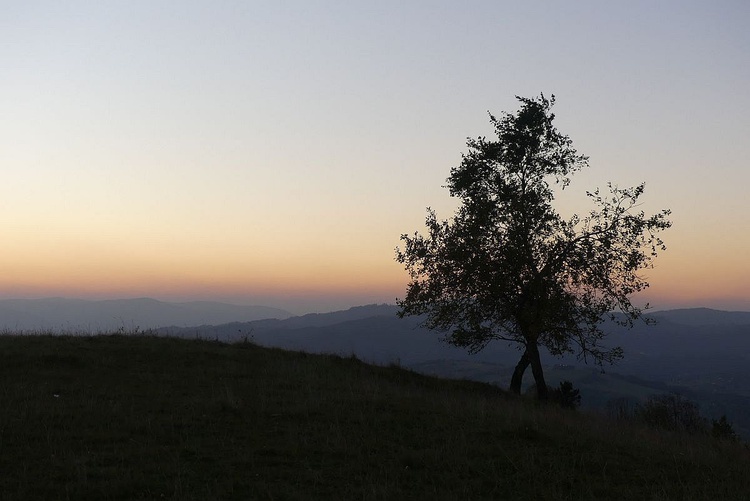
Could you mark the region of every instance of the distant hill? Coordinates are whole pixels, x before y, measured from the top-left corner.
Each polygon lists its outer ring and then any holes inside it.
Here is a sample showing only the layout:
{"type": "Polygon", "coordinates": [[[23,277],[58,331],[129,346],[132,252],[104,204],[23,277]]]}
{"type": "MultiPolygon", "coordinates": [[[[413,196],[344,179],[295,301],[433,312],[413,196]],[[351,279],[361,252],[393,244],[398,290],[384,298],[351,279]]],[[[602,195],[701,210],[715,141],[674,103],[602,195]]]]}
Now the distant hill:
{"type": "MultiPolygon", "coordinates": [[[[596,367],[578,360],[573,356],[558,358],[543,354],[548,384],[554,386],[566,378],[582,390],[584,408],[604,408],[608,401],[620,398],[642,400],[652,394],[676,391],[699,403],[709,418],[727,414],[745,436],[750,437],[750,313],[699,309],[658,311],[649,315],[656,323],[650,326],[641,321],[629,330],[611,323],[603,327],[610,333],[605,344],[624,347],[625,358],[613,366],[596,367]]],[[[384,365],[395,363],[429,374],[491,382],[507,388],[513,368],[520,355],[517,349],[502,342],[492,343],[479,353],[472,354],[442,342],[440,333],[420,328],[418,318],[399,319],[396,315],[397,307],[392,305],[368,305],[334,313],[211,326],[160,329],[159,333],[183,337],[212,339],[229,342],[247,339],[265,346],[317,353],[331,353],[346,356],[353,354],[363,360],[384,365]]],[[[529,372],[524,381],[527,388],[533,381],[529,372]]]]}
{"type": "Polygon", "coordinates": [[[676,324],[692,326],[733,325],[750,325],[750,312],[738,311],[724,311],[706,308],[693,308],[689,309],[678,309],[655,312],[649,315],[658,321],[666,321],[676,324]]]}
{"type": "MultiPolygon", "coordinates": [[[[286,318],[181,328],[171,327],[160,329],[160,333],[186,337],[199,337],[229,342],[249,338],[263,345],[316,352],[325,352],[343,354],[354,353],[361,358],[381,363],[396,361],[418,363],[430,361],[437,357],[516,364],[519,354],[505,342],[495,342],[476,355],[469,355],[465,350],[452,347],[441,341],[442,333],[420,328],[420,318],[408,317],[400,320],[396,315],[398,308],[393,305],[382,304],[356,307],[343,311],[286,318]]],[[[728,312],[706,309],[688,309],[657,312],[648,316],[655,321],[652,326],[638,321],[631,330],[612,323],[605,324],[604,329],[609,333],[604,343],[611,346],[622,346],[626,357],[615,366],[620,373],[661,376],[673,370],[671,359],[698,359],[692,369],[716,366],[714,358],[745,361],[750,355],[750,312],[728,312]]],[[[555,358],[548,355],[543,359],[550,364],[582,364],[574,357],[555,358]]],[[[735,366],[731,363],[723,369],[735,366]]]]}
{"type": "Polygon", "coordinates": [[[353,354],[365,361],[382,364],[397,363],[408,365],[429,360],[453,359],[516,363],[517,351],[501,345],[491,346],[476,355],[469,354],[463,349],[442,342],[440,333],[421,328],[419,318],[408,317],[403,319],[397,317],[398,308],[393,305],[381,304],[355,307],[347,310],[322,314],[312,314],[278,320],[266,320],[182,328],[170,327],[158,329],[159,334],[188,338],[199,338],[230,342],[240,341],[246,339],[265,346],[315,353],[327,353],[347,356],[353,354]]]}
{"type": "Polygon", "coordinates": [[[292,315],[288,312],[280,309],[261,306],[243,306],[214,302],[204,302],[200,301],[176,303],[164,302],[148,298],[94,301],[62,298],[46,298],[44,299],[20,299],[0,300],[0,329],[15,331],[28,331],[79,332],[94,333],[121,330],[148,329],[171,325],[186,326],[205,324],[218,324],[236,321],[249,321],[267,318],[286,318],[292,315]]]}

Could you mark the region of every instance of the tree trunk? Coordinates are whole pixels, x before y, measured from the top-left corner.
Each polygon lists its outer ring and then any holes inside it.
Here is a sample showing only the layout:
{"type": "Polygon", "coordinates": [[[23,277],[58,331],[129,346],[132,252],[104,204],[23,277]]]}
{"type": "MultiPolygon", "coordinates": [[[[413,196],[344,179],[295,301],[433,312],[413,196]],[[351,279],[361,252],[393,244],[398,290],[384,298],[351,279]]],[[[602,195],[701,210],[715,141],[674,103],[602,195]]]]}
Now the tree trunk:
{"type": "Polygon", "coordinates": [[[511,381],[510,388],[509,388],[512,393],[519,394],[521,393],[521,388],[523,376],[526,369],[530,363],[530,360],[528,356],[528,352],[525,350],[520,359],[514,370],[511,381]]]}
{"type": "Polygon", "coordinates": [[[526,352],[528,355],[532,369],[532,373],[535,380],[537,391],[537,396],[539,400],[546,400],[548,396],[548,390],[544,378],[539,351],[536,342],[528,342],[526,352]]]}

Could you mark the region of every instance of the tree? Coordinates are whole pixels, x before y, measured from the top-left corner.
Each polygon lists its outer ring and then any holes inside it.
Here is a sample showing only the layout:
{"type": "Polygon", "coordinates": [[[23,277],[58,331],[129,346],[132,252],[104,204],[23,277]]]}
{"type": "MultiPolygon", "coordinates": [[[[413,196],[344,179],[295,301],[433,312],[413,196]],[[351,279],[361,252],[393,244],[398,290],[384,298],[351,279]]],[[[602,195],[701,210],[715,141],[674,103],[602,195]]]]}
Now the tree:
{"type": "Polygon", "coordinates": [[[556,356],[569,352],[598,363],[615,361],[623,355],[620,348],[607,349],[599,342],[606,336],[601,326],[607,317],[626,327],[642,316],[642,309],[633,305],[629,297],[649,286],[638,271],[651,267],[657,251],[666,249],[657,232],[670,226],[667,209],[649,217],[637,209],[645,184],[623,190],[609,184],[609,194],[586,192],[595,207],[588,215],[564,218],[552,207],[556,189],[566,189],[572,174],[589,165],[587,157],[577,154],[569,137],[558,132],[553,124],[553,98],[517,98],[522,105],[516,114],[505,113],[499,119],[489,114],[498,139],[467,139],[468,153],[463,155],[460,165],[452,168],[446,186],[462,203],[451,220],[439,221],[434,211],[428,208],[426,220],[427,234],[401,235],[405,249],[396,248],[396,260],[404,265],[411,277],[404,298],[398,300],[399,316],[422,315],[424,327],[444,331],[448,342],[477,353],[494,339],[516,344],[523,352],[511,378],[510,390],[519,394],[524,372],[530,364],[540,400],[548,397],[539,352],[540,345],[556,356]]]}
{"type": "Polygon", "coordinates": [[[712,436],[720,440],[739,441],[740,438],[734,430],[732,425],[727,419],[726,415],[722,415],[719,420],[712,420],[712,436]]]}
{"type": "Polygon", "coordinates": [[[557,403],[562,408],[574,410],[580,406],[581,400],[580,390],[574,388],[572,382],[565,380],[567,381],[561,381],[558,388],[553,389],[550,396],[551,400],[557,403]]]}

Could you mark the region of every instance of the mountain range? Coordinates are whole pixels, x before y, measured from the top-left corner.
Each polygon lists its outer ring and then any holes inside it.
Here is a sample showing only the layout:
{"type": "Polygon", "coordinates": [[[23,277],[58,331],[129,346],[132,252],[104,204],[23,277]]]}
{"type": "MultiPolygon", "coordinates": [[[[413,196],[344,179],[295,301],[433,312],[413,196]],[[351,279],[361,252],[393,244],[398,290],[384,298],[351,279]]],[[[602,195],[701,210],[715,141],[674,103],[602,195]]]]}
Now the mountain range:
{"type": "Polygon", "coordinates": [[[261,306],[242,306],[217,302],[200,301],[176,303],[165,302],[147,298],[91,301],[87,300],[60,298],[46,298],[44,299],[14,299],[0,300],[0,329],[13,332],[17,331],[95,333],[121,330],[128,331],[151,329],[167,325],[186,326],[205,324],[219,324],[235,321],[250,321],[268,318],[288,318],[292,314],[280,309],[261,306]]]}

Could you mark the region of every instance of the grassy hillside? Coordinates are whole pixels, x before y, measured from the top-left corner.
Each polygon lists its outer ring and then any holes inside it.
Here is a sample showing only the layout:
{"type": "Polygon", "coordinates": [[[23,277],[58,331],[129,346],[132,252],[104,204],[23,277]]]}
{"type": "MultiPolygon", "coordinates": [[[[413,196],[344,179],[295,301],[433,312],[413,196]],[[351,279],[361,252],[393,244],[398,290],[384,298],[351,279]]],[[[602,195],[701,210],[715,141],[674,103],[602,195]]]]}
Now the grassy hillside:
{"type": "Polygon", "coordinates": [[[139,336],[64,337],[0,335],[0,499],[96,500],[131,499],[257,499],[280,500],[309,499],[590,499],[744,499],[750,491],[750,455],[744,446],[653,431],[513,398],[486,384],[433,379],[400,369],[368,366],[354,359],[293,353],[245,344],[234,345],[139,336]]]}

